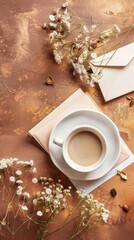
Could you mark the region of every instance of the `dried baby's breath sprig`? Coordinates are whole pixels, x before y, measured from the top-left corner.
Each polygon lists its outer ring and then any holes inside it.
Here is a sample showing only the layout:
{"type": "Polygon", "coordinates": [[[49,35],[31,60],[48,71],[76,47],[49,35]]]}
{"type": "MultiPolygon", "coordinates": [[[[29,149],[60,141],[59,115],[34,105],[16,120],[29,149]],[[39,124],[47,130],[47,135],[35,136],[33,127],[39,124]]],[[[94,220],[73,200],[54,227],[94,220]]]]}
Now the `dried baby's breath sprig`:
{"type": "Polygon", "coordinates": [[[17,232],[26,230],[26,233],[32,226],[33,228],[35,224],[37,229],[37,237],[44,239],[50,235],[57,233],[66,227],[73,222],[76,221],[77,227],[77,231],[70,236],[70,239],[73,239],[84,231],[89,229],[103,222],[107,222],[109,211],[104,208],[104,205],[95,200],[91,194],[84,195],[80,192],[78,192],[78,201],[74,207],[72,207],[71,196],[72,198],[72,192],[71,194],[72,187],[70,186],[66,188],[62,185],[60,178],[56,182],[50,177],[48,178],[43,176],[38,178],[36,175],[37,170],[34,166],[33,160],[27,161],[18,160],[17,158],[10,158],[8,159],[0,159],[0,181],[2,192],[1,201],[1,205],[2,211],[0,215],[0,221],[1,233],[10,235],[10,239],[13,239],[13,236],[16,236],[17,232]],[[63,218],[63,223],[59,225],[56,221],[56,216],[61,216],[65,210],[67,218],[63,218]]]}
{"type": "Polygon", "coordinates": [[[88,28],[86,25],[70,8],[66,1],[62,6],[54,11],[54,14],[49,15],[50,24],[49,22],[48,26],[45,22],[45,29],[49,30],[50,34],[49,35],[49,39],[52,45],[52,49],[55,61],[60,64],[65,61],[72,65],[73,71],[73,75],[79,75],[81,81],[85,82],[91,86],[94,86],[94,83],[99,81],[103,73],[97,70],[95,74],[92,70],[92,65],[90,64],[90,60],[97,57],[97,50],[104,46],[102,54],[105,54],[109,47],[109,43],[118,37],[122,30],[115,24],[109,29],[103,31],[99,31],[99,27],[92,22],[88,28]]]}

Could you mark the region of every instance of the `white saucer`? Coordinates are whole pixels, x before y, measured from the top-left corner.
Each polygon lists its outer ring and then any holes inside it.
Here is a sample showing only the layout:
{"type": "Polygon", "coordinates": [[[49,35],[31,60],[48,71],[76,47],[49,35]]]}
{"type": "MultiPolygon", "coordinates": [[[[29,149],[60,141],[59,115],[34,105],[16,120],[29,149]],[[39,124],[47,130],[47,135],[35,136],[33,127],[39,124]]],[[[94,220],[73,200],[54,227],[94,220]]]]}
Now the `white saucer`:
{"type": "Polygon", "coordinates": [[[52,131],[50,135],[49,144],[49,150],[50,156],[53,162],[56,166],[58,168],[66,175],[70,178],[77,180],[94,180],[99,178],[103,176],[114,166],[118,159],[120,154],[120,136],[118,130],[116,126],[107,116],[102,113],[95,111],[94,111],[87,109],[81,109],[83,110],[78,110],[73,112],[66,116],[62,119],[54,126],[52,131]],[[69,131],[75,127],[80,124],[84,124],[96,127],[99,130],[103,133],[107,141],[108,147],[108,151],[106,159],[102,165],[97,169],[91,172],[85,173],[79,172],[74,170],[68,166],[63,157],[62,152],[62,148],[53,143],[53,139],[58,137],[59,138],[64,139],[67,135],[69,131]]]}

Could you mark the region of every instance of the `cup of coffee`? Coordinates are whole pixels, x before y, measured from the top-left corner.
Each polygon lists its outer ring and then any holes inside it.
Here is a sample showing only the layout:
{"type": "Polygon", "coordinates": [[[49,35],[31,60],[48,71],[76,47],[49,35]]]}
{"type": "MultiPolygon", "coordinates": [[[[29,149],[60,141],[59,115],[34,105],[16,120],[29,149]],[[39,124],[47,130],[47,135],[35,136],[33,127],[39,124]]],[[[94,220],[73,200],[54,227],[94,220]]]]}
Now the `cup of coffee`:
{"type": "Polygon", "coordinates": [[[105,138],[103,134],[96,128],[91,126],[85,125],[79,125],[68,133],[67,137],[64,140],[59,138],[54,138],[52,142],[62,148],[63,155],[64,159],[69,166],[73,169],[80,172],[89,172],[94,170],[101,166],[105,159],[107,154],[107,143],[105,138]]]}

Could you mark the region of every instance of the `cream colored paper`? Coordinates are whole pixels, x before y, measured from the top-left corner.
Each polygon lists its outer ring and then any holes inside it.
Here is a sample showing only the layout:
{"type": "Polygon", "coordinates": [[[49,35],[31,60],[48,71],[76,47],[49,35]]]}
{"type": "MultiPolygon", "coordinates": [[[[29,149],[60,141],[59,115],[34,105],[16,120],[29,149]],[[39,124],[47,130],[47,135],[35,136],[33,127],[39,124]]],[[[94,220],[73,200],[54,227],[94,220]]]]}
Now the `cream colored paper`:
{"type": "Polygon", "coordinates": [[[134,91],[134,43],[132,43],[127,45],[116,50],[94,59],[90,62],[93,64],[92,68],[95,75],[98,71],[102,69],[102,76],[99,81],[98,83],[104,97],[105,101],[107,101],[111,100],[128,93],[134,91]]]}

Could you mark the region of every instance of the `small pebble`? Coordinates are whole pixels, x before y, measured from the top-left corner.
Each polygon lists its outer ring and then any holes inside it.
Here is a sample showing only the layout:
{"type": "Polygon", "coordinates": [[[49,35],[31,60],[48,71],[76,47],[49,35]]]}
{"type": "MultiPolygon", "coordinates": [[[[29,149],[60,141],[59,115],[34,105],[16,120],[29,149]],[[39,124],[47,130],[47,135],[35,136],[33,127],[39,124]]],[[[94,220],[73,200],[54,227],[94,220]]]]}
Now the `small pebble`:
{"type": "Polygon", "coordinates": [[[114,189],[111,189],[110,193],[112,197],[115,197],[117,195],[117,191],[113,188],[114,189]]]}

